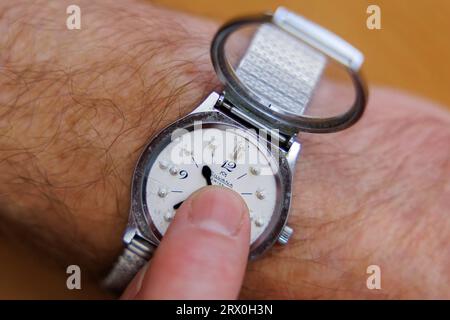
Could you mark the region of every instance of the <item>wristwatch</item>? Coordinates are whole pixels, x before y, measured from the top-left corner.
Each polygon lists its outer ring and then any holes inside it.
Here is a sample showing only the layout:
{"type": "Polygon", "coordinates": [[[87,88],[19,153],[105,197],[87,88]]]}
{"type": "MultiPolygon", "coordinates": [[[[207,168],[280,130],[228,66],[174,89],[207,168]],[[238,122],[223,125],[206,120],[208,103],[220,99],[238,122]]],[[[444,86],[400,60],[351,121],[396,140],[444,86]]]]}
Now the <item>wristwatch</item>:
{"type": "Polygon", "coordinates": [[[233,189],[243,197],[249,209],[251,222],[250,259],[258,258],[276,243],[286,244],[294,231],[287,224],[290,206],[293,175],[301,145],[297,137],[299,131],[314,133],[327,133],[345,129],[354,124],[363,114],[367,99],[367,91],[359,72],[364,59],[359,51],[337,36],[301,16],[279,7],[274,14],[266,14],[233,20],[221,27],[212,41],[211,56],[216,73],[225,86],[221,94],[213,92],[192,112],[164,129],[152,139],[144,149],[138,161],[132,178],[131,205],[128,225],[123,238],[125,245],[124,251],[103,283],[106,288],[118,292],[124,289],[136,273],[151,257],[184,200],[195,191],[206,185],[218,185],[233,189]],[[334,60],[349,72],[356,93],[354,101],[349,110],[340,115],[326,118],[306,117],[304,112],[329,60],[334,60]],[[225,52],[225,44],[232,33],[247,24],[260,24],[235,71],[227,59],[225,52]]]}

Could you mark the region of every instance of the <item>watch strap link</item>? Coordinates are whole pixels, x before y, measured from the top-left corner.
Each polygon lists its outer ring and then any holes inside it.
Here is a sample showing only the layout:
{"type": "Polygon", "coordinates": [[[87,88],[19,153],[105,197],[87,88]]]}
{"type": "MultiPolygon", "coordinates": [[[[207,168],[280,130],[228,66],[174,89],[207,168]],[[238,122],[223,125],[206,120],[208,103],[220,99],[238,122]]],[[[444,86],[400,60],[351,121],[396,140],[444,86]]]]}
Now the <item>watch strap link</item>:
{"type": "Polygon", "coordinates": [[[148,261],[152,256],[155,249],[155,246],[135,235],[129,244],[127,244],[122,253],[107,276],[102,282],[102,286],[108,290],[120,294],[131,281],[136,274],[148,261]]]}

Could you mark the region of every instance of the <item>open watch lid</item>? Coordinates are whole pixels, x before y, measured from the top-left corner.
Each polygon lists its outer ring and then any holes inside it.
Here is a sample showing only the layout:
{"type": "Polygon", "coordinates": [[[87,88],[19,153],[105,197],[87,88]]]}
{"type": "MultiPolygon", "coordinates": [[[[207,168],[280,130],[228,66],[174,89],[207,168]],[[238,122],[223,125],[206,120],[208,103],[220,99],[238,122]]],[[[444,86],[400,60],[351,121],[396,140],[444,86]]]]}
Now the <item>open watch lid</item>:
{"type": "Polygon", "coordinates": [[[367,90],[359,72],[364,59],[362,53],[336,35],[305,18],[280,7],[274,14],[266,14],[254,17],[243,18],[231,21],[222,26],[216,34],[211,45],[211,56],[214,68],[219,78],[225,86],[224,98],[249,117],[256,117],[268,127],[279,129],[282,134],[294,134],[300,131],[315,133],[328,133],[342,130],[354,124],[363,114],[367,100],[367,90]],[[352,106],[345,112],[336,116],[321,118],[303,115],[328,59],[334,60],[347,70],[351,77],[356,94],[352,106]],[[247,51],[235,71],[227,59],[225,53],[225,45],[229,36],[238,29],[246,25],[255,23],[263,24],[256,32],[247,51]]]}

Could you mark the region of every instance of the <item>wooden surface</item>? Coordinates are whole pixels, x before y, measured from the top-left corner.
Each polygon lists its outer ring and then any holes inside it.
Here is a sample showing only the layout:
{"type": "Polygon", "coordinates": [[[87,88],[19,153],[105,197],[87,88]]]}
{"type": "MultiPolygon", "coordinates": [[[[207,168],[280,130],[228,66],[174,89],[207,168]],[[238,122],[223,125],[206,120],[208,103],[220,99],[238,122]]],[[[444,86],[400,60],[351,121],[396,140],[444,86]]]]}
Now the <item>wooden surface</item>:
{"type": "MultiPolygon", "coordinates": [[[[176,9],[221,20],[244,14],[272,10],[279,5],[283,5],[302,14],[337,33],[363,51],[366,57],[364,71],[369,83],[393,86],[427,97],[444,105],[450,106],[450,63],[450,0],[382,0],[372,1],[350,0],[307,0],[285,1],[259,0],[230,0],[224,1],[202,0],[159,0],[154,2],[176,9]],[[366,25],[366,9],[369,4],[378,4],[382,11],[382,30],[367,30],[366,25]]],[[[66,289],[66,273],[53,262],[43,258],[25,247],[11,244],[0,238],[0,298],[97,298],[108,297],[87,281],[83,281],[83,291],[70,291],[66,289]]]]}

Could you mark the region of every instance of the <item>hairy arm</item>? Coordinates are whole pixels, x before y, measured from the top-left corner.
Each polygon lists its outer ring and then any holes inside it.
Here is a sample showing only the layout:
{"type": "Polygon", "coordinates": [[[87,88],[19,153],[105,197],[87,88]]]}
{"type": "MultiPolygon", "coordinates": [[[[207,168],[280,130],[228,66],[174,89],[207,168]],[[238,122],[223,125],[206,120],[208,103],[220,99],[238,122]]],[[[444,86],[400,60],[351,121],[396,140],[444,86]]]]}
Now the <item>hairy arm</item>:
{"type": "MultiPolygon", "coordinates": [[[[34,243],[64,261],[74,261],[98,275],[106,270],[122,247],[120,239],[128,217],[129,187],[132,170],[143,145],[161,128],[192,110],[217,84],[209,59],[209,42],[218,25],[207,21],[133,1],[81,1],[82,29],[70,31],[65,28],[65,10],[70,2],[25,1],[12,4],[0,0],[0,31],[7,36],[0,37],[0,208],[3,229],[26,236],[34,243]]],[[[450,260],[448,245],[450,241],[449,193],[450,157],[450,116],[427,102],[384,89],[373,89],[367,113],[355,127],[344,132],[325,136],[303,135],[303,153],[298,166],[291,221],[297,232],[288,247],[273,249],[264,259],[250,263],[242,292],[242,297],[337,298],[387,297],[398,298],[414,298],[448,297],[450,260]],[[373,263],[382,268],[382,291],[366,289],[366,268],[373,263]]],[[[339,93],[331,86],[323,97],[330,99],[340,99],[339,93]]]]}
{"type": "Polygon", "coordinates": [[[31,238],[44,247],[66,257],[79,256],[87,266],[93,267],[110,260],[120,246],[119,238],[127,218],[130,176],[136,160],[147,139],[164,126],[186,113],[209,91],[214,78],[209,62],[208,43],[215,26],[189,17],[134,2],[90,1],[81,2],[82,14],[82,30],[68,31],[65,25],[67,2],[29,1],[11,4],[5,1],[2,4],[0,28],[7,37],[1,37],[1,72],[0,77],[1,135],[1,194],[2,218],[25,225],[31,238]]]}

